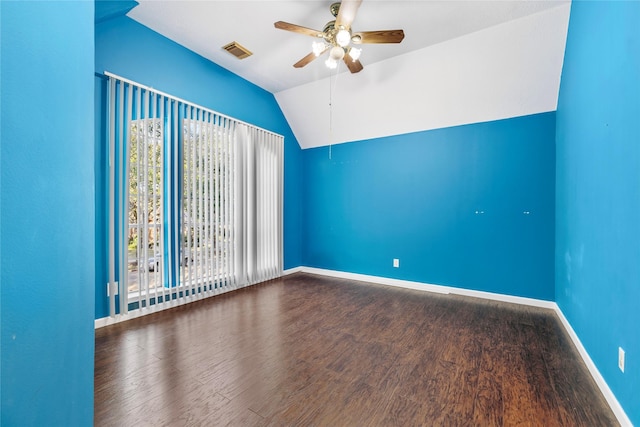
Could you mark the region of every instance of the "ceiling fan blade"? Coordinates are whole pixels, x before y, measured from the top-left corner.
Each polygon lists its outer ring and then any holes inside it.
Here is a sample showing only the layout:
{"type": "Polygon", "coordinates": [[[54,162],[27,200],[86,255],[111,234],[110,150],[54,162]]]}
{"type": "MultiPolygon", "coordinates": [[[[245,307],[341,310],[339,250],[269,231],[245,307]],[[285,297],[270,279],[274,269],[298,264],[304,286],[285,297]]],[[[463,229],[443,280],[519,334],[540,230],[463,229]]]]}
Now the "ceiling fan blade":
{"type": "Polygon", "coordinates": [[[323,33],[324,32],[293,24],[281,21],[278,21],[274,23],[275,28],[293,32],[310,36],[315,37],[322,37],[323,33]]]}
{"type": "Polygon", "coordinates": [[[314,52],[311,52],[296,63],[294,65],[295,68],[301,68],[305,66],[311,62],[326,51],[328,48],[324,50],[320,53],[321,54],[316,56],[314,52]]]}
{"type": "Polygon", "coordinates": [[[403,40],[404,36],[404,31],[400,29],[398,30],[389,30],[369,31],[354,33],[352,37],[352,40],[354,44],[368,43],[372,44],[393,43],[399,43],[403,40]]]}
{"type": "Polygon", "coordinates": [[[346,29],[350,29],[362,0],[343,0],[340,4],[339,10],[336,19],[335,26],[338,30],[341,26],[346,29]]]}
{"type": "Polygon", "coordinates": [[[343,59],[347,67],[351,73],[356,73],[360,72],[363,68],[363,66],[358,59],[354,61],[348,53],[346,53],[343,59]]]}

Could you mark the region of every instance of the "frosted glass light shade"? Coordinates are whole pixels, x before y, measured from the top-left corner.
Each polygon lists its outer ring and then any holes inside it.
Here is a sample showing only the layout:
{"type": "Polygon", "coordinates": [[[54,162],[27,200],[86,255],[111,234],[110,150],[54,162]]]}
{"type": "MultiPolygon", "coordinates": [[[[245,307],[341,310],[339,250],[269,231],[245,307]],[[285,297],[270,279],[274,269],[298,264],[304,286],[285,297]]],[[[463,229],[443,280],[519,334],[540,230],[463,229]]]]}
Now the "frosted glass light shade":
{"type": "Polygon", "coordinates": [[[359,59],[360,55],[361,55],[362,49],[352,47],[349,51],[349,56],[351,57],[354,62],[359,59]]]}
{"type": "Polygon", "coordinates": [[[338,31],[338,32],[335,39],[337,44],[342,47],[344,47],[348,45],[350,41],[351,37],[351,35],[349,31],[344,29],[342,29],[338,31]]]}
{"type": "Polygon", "coordinates": [[[330,56],[333,60],[338,61],[344,58],[345,52],[343,48],[338,46],[334,46],[330,51],[330,56]]]}
{"type": "Polygon", "coordinates": [[[312,43],[312,50],[316,57],[318,57],[325,49],[325,44],[322,42],[317,42],[317,41],[312,43]]]}
{"type": "Polygon", "coordinates": [[[325,65],[330,69],[334,69],[337,67],[338,63],[337,61],[330,56],[325,62],[325,65]]]}

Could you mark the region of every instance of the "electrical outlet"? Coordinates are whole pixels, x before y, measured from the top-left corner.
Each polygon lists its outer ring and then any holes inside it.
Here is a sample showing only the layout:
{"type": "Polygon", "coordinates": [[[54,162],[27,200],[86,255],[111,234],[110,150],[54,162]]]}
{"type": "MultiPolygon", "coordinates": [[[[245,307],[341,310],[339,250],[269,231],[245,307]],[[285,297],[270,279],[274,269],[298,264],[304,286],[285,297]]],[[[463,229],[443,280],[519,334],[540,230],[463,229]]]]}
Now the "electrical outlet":
{"type": "Polygon", "coordinates": [[[625,365],[625,351],[620,347],[619,346],[618,357],[618,366],[620,370],[624,373],[625,365]]]}
{"type": "Polygon", "coordinates": [[[393,259],[393,267],[395,268],[399,268],[399,259],[393,259]]]}

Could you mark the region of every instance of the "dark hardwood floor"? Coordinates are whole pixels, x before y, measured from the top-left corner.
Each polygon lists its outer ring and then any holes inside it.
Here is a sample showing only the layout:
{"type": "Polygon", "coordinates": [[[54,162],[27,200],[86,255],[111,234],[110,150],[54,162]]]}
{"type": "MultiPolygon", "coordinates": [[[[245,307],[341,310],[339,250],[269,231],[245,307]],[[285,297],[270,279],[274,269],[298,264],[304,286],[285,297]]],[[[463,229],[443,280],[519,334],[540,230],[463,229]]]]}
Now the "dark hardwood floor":
{"type": "Polygon", "coordinates": [[[261,426],[265,425],[334,426],[599,426],[619,425],[553,311],[452,295],[442,295],[298,273],[286,277],[177,308],[96,330],[95,383],[95,426],[261,426]]]}

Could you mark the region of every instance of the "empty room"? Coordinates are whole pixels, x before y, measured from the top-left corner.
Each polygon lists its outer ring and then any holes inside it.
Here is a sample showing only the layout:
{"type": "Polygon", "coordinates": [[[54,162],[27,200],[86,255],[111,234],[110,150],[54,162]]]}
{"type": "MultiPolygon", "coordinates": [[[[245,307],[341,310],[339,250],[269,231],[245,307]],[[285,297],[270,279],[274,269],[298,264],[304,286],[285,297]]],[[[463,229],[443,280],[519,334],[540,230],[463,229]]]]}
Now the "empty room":
{"type": "Polygon", "coordinates": [[[640,132],[640,2],[547,0],[487,1],[186,1],[140,0],[0,1],[0,426],[631,426],[640,424],[640,132]]]}

